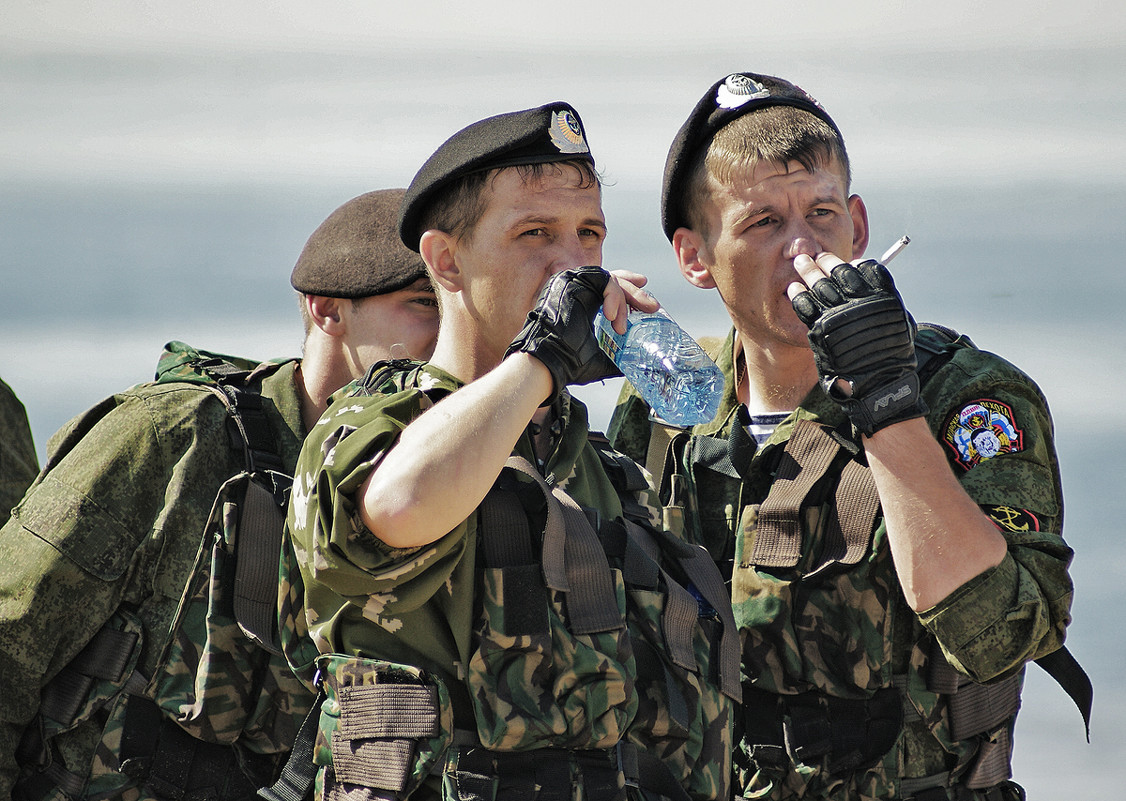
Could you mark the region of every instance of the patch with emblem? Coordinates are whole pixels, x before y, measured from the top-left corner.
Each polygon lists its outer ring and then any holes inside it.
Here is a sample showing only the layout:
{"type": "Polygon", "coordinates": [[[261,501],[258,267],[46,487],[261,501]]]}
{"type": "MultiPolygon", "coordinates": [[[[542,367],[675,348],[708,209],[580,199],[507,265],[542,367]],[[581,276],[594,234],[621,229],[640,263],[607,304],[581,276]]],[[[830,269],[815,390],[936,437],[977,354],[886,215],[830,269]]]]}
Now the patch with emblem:
{"type": "Polygon", "coordinates": [[[735,109],[752,100],[770,96],[770,91],[761,84],[745,75],[739,74],[732,74],[727,77],[717,90],[716,103],[718,107],[728,109],[735,109]]]}
{"type": "Polygon", "coordinates": [[[1040,531],[1042,527],[1037,516],[1030,511],[1013,507],[1004,506],[983,505],[982,510],[1001,531],[1017,532],[1040,531]]]}
{"type": "Polygon", "coordinates": [[[1010,406],[992,399],[979,399],[963,406],[961,410],[951,415],[943,427],[942,438],[946,445],[952,449],[955,455],[954,461],[965,470],[969,470],[981,462],[1000,455],[1023,451],[1023,431],[1016,426],[1015,416],[1010,406]]]}
{"type": "Polygon", "coordinates": [[[549,133],[552,142],[561,153],[590,153],[589,149],[586,143],[582,128],[577,118],[567,109],[552,112],[552,119],[549,133]]]}

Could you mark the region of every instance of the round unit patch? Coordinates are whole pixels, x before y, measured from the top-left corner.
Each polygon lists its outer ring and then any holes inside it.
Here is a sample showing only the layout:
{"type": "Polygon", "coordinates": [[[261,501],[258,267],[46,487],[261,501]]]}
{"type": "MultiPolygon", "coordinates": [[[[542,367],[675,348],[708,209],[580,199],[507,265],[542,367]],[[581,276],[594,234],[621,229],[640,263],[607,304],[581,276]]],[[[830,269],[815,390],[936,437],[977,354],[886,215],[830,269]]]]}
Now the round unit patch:
{"type": "Polygon", "coordinates": [[[991,399],[979,399],[963,406],[960,411],[951,415],[943,428],[942,439],[955,453],[955,462],[967,471],[983,461],[1002,454],[1020,452],[1023,448],[1023,431],[1017,427],[1013,411],[1007,404],[991,399]]]}

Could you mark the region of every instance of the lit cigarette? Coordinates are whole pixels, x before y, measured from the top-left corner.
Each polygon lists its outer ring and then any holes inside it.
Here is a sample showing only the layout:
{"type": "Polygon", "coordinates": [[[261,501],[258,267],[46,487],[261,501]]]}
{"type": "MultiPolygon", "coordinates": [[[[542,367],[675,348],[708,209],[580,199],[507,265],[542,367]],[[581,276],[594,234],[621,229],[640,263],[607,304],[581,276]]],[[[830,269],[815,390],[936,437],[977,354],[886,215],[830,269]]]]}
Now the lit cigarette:
{"type": "Polygon", "coordinates": [[[891,246],[882,256],[879,261],[885,266],[903,250],[910,242],[910,236],[904,235],[891,246]]]}

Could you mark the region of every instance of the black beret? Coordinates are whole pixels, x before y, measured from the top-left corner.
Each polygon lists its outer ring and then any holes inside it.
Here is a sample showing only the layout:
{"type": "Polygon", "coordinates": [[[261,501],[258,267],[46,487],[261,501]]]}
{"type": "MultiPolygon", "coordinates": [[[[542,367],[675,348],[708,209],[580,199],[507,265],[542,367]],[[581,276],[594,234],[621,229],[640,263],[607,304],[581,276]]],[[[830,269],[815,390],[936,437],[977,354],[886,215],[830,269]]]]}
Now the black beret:
{"type": "Polygon", "coordinates": [[[493,116],[469,125],[453,135],[434,152],[418,171],[408,189],[400,210],[399,231],[403,244],[416,252],[419,247],[421,218],[428,204],[439,191],[456,180],[473,173],[512,166],[583,159],[593,162],[579,114],[568,103],[556,102],[536,108],[493,116]]]}
{"type": "Polygon", "coordinates": [[[425,265],[419,255],[403,247],[395,226],[405,189],[376,190],[356,197],[337,208],[310,236],[291,274],[291,283],[294,289],[306,294],[345,298],[357,298],[389,293],[407,287],[426,274],[425,265]]]}
{"type": "Polygon", "coordinates": [[[776,77],[751,73],[734,73],[713,84],[697,104],[675,137],[666,160],[662,190],[662,226],[670,242],[676,229],[687,224],[683,203],[689,173],[699,152],[707,147],[720,129],[747,113],[772,106],[792,106],[813,114],[831,126],[843,143],[839,128],[816,100],[796,85],[776,77]]]}

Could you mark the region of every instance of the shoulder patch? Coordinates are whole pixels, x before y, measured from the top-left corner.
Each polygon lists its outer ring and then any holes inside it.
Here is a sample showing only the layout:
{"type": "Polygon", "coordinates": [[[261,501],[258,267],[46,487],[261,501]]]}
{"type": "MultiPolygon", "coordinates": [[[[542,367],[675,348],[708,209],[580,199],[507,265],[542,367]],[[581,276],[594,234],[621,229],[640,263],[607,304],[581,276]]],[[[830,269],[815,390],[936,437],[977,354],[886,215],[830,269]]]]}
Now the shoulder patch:
{"type": "Polygon", "coordinates": [[[1019,428],[1011,407],[1001,402],[990,399],[978,399],[967,404],[949,416],[942,429],[942,440],[953,451],[955,464],[967,471],[983,461],[1003,454],[1020,452],[1023,448],[1023,431],[1019,428]]]}
{"type": "Polygon", "coordinates": [[[999,530],[1013,532],[1040,531],[1042,527],[1037,516],[1030,511],[1008,506],[985,505],[980,508],[999,530]]]}

